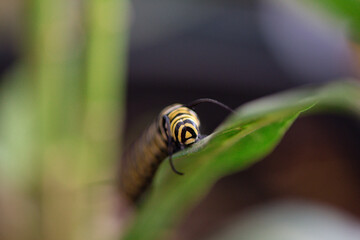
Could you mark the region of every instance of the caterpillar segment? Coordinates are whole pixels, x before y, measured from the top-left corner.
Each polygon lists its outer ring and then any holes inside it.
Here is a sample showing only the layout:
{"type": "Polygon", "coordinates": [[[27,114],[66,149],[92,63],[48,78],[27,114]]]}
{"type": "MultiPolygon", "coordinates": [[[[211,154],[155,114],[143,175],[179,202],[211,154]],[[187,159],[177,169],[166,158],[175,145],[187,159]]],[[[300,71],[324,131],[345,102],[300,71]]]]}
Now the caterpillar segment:
{"type": "Polygon", "coordinates": [[[157,169],[163,160],[170,155],[183,148],[196,142],[199,138],[199,128],[200,122],[195,112],[181,104],[173,104],[161,111],[157,119],[142,135],[139,139],[135,141],[129,149],[125,151],[122,157],[122,166],[120,172],[120,189],[124,196],[131,201],[136,202],[144,191],[150,184],[157,169]]]}
{"type": "Polygon", "coordinates": [[[233,112],[229,107],[215,100],[206,98],[196,100],[187,105],[179,104],[174,104],[167,107],[162,110],[155,121],[144,132],[139,139],[138,139],[126,150],[122,156],[119,177],[119,184],[120,192],[131,202],[137,203],[142,194],[151,183],[156,171],[161,163],[169,156],[169,162],[172,169],[175,173],[182,175],[182,173],[177,171],[172,161],[172,154],[191,145],[199,140],[201,135],[199,129],[200,125],[200,121],[197,115],[192,108],[201,103],[212,103],[233,112]]]}

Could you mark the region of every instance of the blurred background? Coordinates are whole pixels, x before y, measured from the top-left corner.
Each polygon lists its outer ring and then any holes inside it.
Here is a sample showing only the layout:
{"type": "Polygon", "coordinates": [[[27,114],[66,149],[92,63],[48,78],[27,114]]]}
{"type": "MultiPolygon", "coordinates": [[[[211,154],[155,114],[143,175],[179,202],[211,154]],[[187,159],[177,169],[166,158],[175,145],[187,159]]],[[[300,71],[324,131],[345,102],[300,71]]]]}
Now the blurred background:
{"type": "MultiPolygon", "coordinates": [[[[344,24],[338,22],[326,15],[292,1],[160,1],[139,1],[133,1],[133,12],[129,59],[129,76],[127,102],[127,122],[126,135],[131,139],[139,134],[163,107],[174,102],[186,103],[201,97],[215,98],[234,108],[245,102],[270,94],[299,86],[321,83],[358,76],[358,61],[344,24]]],[[[247,231],[233,233],[233,239],[355,239],[360,237],[360,205],[360,152],[358,147],[360,142],[360,132],[358,120],[347,116],[327,115],[299,118],[275,151],[262,161],[246,171],[224,178],[215,185],[210,193],[184,220],[174,235],[174,239],[206,239],[234,221],[244,213],[243,223],[256,211],[253,221],[245,226],[239,225],[247,231]],[[326,214],[333,216],[337,211],[348,214],[350,220],[343,223],[341,218],[330,218],[326,214]],[[311,224],[286,224],[288,220],[298,218],[304,222],[316,218],[311,224]],[[282,209],[282,218],[278,217],[275,209],[282,209]],[[280,200],[285,207],[271,205],[280,200]],[[315,204],[311,210],[305,211],[310,204],[315,204]],[[294,199],[302,202],[291,205],[294,199]],[[287,232],[279,237],[278,231],[287,232]]],[[[205,105],[197,107],[202,124],[202,132],[209,134],[228,114],[215,106],[205,105]]],[[[216,239],[225,239],[223,234],[216,239]]]]}
{"type": "MultiPolygon", "coordinates": [[[[231,1],[220,1],[134,0],[129,3],[128,17],[129,31],[126,59],[125,120],[121,146],[126,147],[140,134],[165,106],[175,102],[186,103],[198,98],[208,97],[216,99],[234,108],[254,99],[298,86],[316,84],[359,76],[359,49],[346,22],[308,5],[302,5],[297,1],[255,0],[231,1]]],[[[189,214],[169,238],[178,240],[207,239],[226,239],[215,235],[232,225],[241,232],[229,231],[228,239],[240,239],[233,236],[240,236],[245,239],[325,239],[360,239],[360,133],[359,122],[353,116],[329,114],[318,116],[304,117],[296,121],[278,147],[265,159],[245,171],[221,179],[210,192],[189,214]]],[[[9,71],[24,60],[24,49],[27,44],[24,11],[26,4],[20,0],[0,2],[0,89],[9,71]]],[[[202,124],[202,134],[210,134],[229,114],[216,106],[203,104],[197,108],[202,124]]],[[[80,20],[83,9],[80,1],[76,1],[70,14],[79,33],[75,42],[87,37],[82,33],[86,28],[80,20]]],[[[6,231],[3,218],[0,222],[0,234],[6,231]]]]}
{"type": "MultiPolygon", "coordinates": [[[[130,41],[128,85],[128,122],[136,124],[137,121],[149,122],[137,114],[157,114],[153,111],[174,102],[188,102],[201,97],[210,97],[218,99],[234,108],[245,102],[262,96],[298,86],[321,83],[356,76],[356,57],[348,39],[346,30],[337,22],[328,16],[324,19],[319,13],[295,2],[286,3],[279,1],[195,1],[183,3],[178,1],[144,1],[138,0],[132,2],[132,18],[130,32],[130,41]]],[[[211,116],[203,115],[204,130],[210,132],[227,114],[213,106],[200,106],[199,111],[220,113],[211,116]]],[[[128,127],[128,131],[143,131],[137,127],[128,127]]]]}

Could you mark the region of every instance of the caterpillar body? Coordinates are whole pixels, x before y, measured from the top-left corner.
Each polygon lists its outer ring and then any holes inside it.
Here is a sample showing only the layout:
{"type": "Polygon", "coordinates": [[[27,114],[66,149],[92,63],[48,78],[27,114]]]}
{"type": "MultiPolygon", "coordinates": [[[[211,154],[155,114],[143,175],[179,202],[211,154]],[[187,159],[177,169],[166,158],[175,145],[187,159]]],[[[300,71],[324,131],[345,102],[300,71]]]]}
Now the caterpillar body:
{"type": "Polygon", "coordinates": [[[169,106],[162,110],[155,121],[143,133],[140,138],[135,141],[123,154],[120,170],[120,191],[130,202],[137,202],[143,193],[151,183],[156,171],[163,160],[169,156],[169,160],[172,170],[177,174],[182,175],[182,173],[177,171],[172,161],[172,154],[191,145],[201,139],[201,135],[199,129],[200,125],[200,121],[197,115],[192,108],[200,103],[207,102],[214,103],[232,111],[229,107],[213,99],[199,99],[187,105],[179,104],[174,104],[169,106]]]}

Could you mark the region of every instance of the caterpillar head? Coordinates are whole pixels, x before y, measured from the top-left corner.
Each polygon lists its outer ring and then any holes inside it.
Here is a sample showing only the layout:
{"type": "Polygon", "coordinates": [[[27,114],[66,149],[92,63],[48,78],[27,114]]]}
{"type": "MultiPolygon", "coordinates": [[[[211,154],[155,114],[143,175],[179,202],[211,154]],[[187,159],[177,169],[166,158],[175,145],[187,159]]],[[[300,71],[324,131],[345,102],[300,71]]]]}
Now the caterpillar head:
{"type": "MultiPolygon", "coordinates": [[[[200,132],[199,130],[200,122],[196,113],[191,109],[184,106],[180,104],[174,104],[167,108],[165,112],[163,113],[165,117],[165,121],[168,120],[169,130],[165,131],[170,134],[171,138],[175,143],[177,145],[182,148],[190,145],[194,143],[199,140],[200,132]]],[[[164,122],[163,126],[167,129],[165,122],[164,122]]]]}

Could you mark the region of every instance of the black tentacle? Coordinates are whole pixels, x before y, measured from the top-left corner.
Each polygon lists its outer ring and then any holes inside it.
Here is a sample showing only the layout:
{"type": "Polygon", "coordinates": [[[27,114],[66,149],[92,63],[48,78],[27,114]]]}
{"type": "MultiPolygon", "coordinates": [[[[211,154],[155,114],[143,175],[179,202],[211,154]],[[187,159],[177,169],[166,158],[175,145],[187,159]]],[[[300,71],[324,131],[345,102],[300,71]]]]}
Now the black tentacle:
{"type": "Polygon", "coordinates": [[[233,113],[234,113],[234,109],[233,111],[231,108],[224,104],[216,100],[208,98],[203,98],[195,100],[194,101],[186,105],[185,106],[192,109],[197,105],[201,103],[212,103],[217,105],[233,113]]]}

